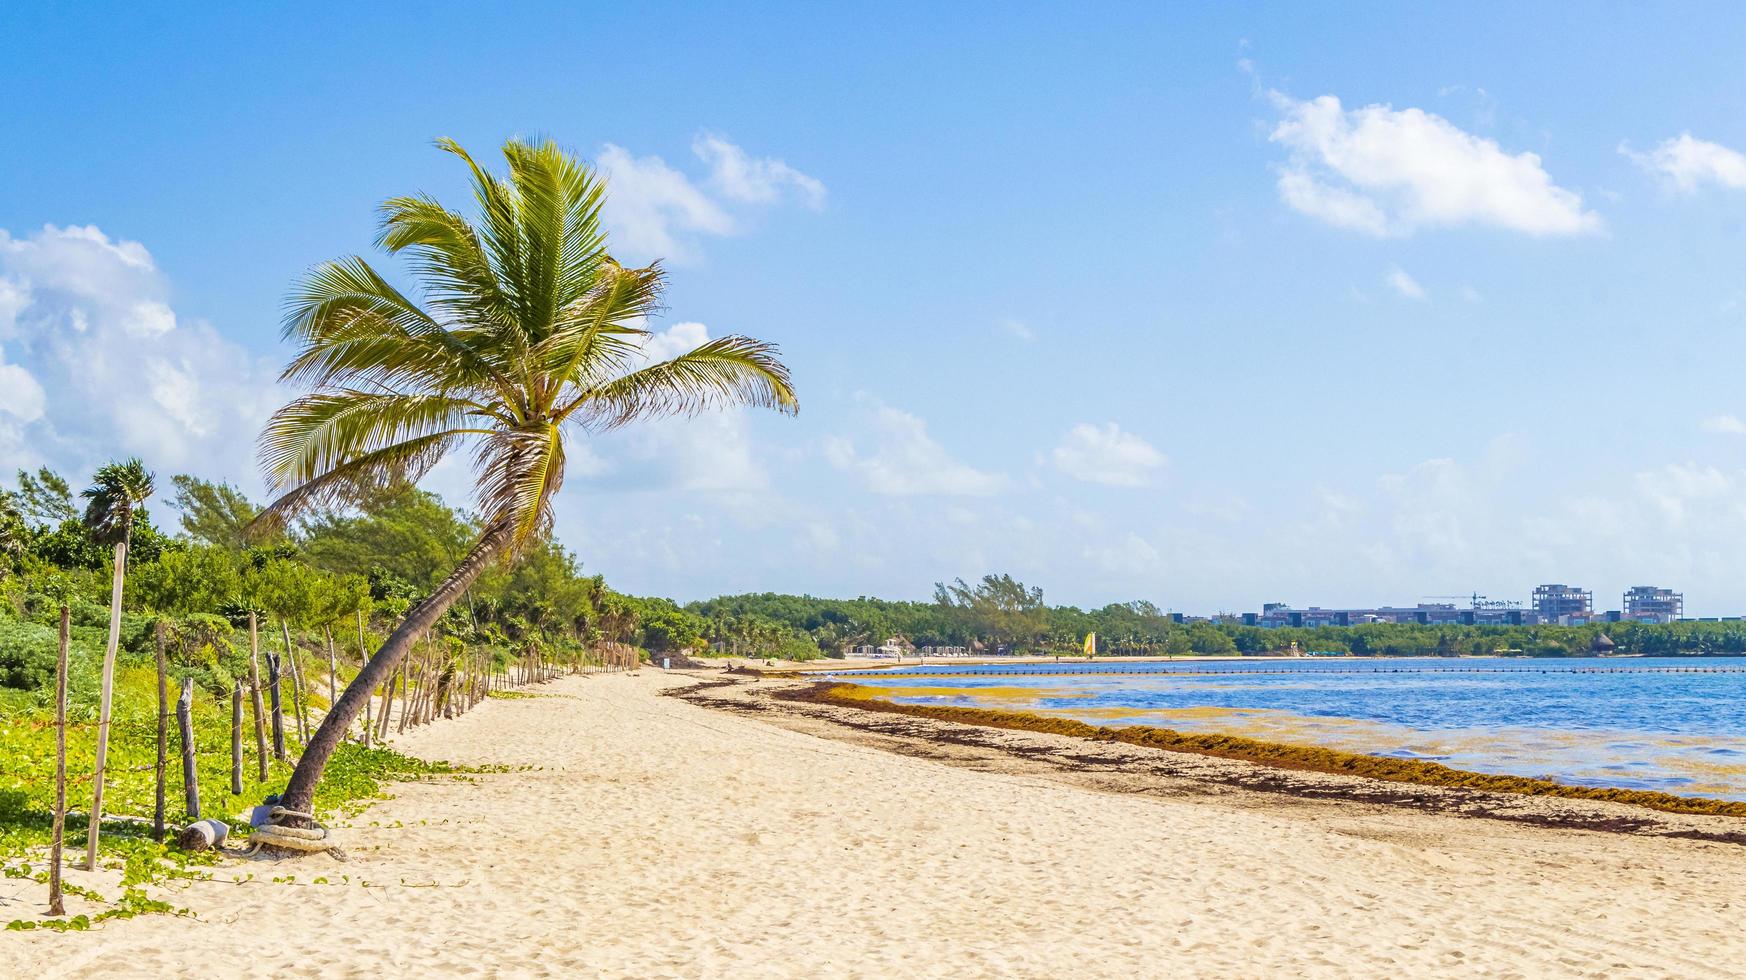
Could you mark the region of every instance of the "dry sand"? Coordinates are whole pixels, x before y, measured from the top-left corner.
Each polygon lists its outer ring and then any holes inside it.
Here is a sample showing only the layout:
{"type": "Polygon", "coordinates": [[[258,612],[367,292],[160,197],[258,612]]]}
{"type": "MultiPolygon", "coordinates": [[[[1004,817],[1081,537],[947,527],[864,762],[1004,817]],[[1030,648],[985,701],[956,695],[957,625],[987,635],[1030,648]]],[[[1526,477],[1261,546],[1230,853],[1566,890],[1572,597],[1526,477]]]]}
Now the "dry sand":
{"type": "MultiPolygon", "coordinates": [[[[144,915],[83,934],[0,934],[4,976],[389,976],[410,972],[445,975],[686,977],[943,976],[1746,976],[1746,846],[1549,828],[1351,803],[1315,803],[1235,789],[1117,794],[969,755],[950,763],[887,750],[904,746],[819,722],[715,711],[658,694],[692,679],[649,672],[556,681],[537,699],[490,701],[463,718],[411,732],[398,743],[412,753],[459,762],[535,765],[538,769],[394,787],[395,796],[342,825],[352,861],[227,862],[223,874],[256,874],[252,883],[192,882],[166,889],[199,920],[144,915]]],[[[0,919],[41,914],[40,888],[0,881],[0,919]]]]}

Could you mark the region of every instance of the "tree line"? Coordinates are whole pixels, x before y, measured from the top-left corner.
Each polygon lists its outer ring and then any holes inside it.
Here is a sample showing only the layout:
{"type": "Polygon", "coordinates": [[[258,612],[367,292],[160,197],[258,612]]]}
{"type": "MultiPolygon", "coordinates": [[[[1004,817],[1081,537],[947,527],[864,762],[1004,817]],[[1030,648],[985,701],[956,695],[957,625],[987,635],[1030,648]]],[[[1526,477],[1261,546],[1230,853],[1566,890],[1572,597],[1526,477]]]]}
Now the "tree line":
{"type": "Polygon", "coordinates": [[[916,647],[968,647],[985,654],[1080,654],[1086,634],[1095,632],[1098,655],[1138,656],[1279,654],[1292,650],[1365,656],[1443,656],[1482,655],[1583,656],[1593,651],[1596,638],[1605,633],[1619,653],[1654,655],[1746,653],[1746,622],[1594,623],[1578,626],[1472,626],[1380,623],[1347,627],[1265,628],[1227,621],[1191,620],[1180,622],[1148,600],[1113,603],[1094,609],[1047,605],[1040,589],[1026,586],[1009,575],[994,574],[973,582],[938,583],[933,602],[887,600],[863,596],[848,600],[768,593],[716,597],[684,606],[692,621],[685,629],[723,649],[718,637],[749,628],[812,644],[811,656],[839,656],[855,648],[899,638],[916,647]]]}

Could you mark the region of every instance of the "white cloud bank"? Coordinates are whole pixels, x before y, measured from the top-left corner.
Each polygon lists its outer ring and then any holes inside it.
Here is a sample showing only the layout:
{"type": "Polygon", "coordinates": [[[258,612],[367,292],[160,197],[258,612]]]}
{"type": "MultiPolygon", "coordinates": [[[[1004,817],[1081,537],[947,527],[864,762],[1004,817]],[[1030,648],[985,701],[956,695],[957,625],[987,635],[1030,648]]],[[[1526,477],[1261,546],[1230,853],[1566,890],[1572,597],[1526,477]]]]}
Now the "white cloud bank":
{"type": "Polygon", "coordinates": [[[136,454],[161,473],[192,470],[223,479],[252,481],[254,438],[277,396],[272,369],[222,338],[208,324],[180,317],[168,303],[169,289],[145,245],[111,238],[95,226],[48,226],[18,238],[0,229],[0,471],[47,463],[76,475],[112,457],[136,454]]]}
{"type": "Polygon", "coordinates": [[[1290,151],[1289,161],[1279,169],[1278,190],[1288,207],[1333,225],[1381,237],[1408,235],[1422,228],[1486,225],[1534,235],[1570,235],[1598,231],[1602,225],[1599,215],[1584,208],[1581,195],[1555,184],[1535,153],[1509,154],[1496,141],[1470,134],[1441,117],[1418,109],[1371,105],[1349,111],[1331,94],[1303,102],[1274,91],[1270,96],[1281,117],[1268,138],[1290,151]]]}
{"type": "Polygon", "coordinates": [[[928,495],[969,496],[991,496],[1006,487],[1006,477],[976,469],[959,461],[929,435],[925,422],[916,416],[888,406],[879,406],[872,417],[875,449],[869,455],[858,452],[853,442],[845,437],[829,437],[823,446],[826,459],[837,469],[859,476],[868,490],[880,495],[899,496],[928,495]]]}
{"type": "Polygon", "coordinates": [[[1635,152],[1626,144],[1620,144],[1619,152],[1650,173],[1662,179],[1674,190],[1690,194],[1707,184],[1729,189],[1746,189],[1746,155],[1717,143],[1694,138],[1689,132],[1663,141],[1647,153],[1635,152]]]}
{"type": "Polygon", "coordinates": [[[822,209],[826,196],[825,184],[778,159],[754,157],[720,136],[704,134],[694,140],[692,150],[708,171],[697,180],[654,155],[639,157],[617,144],[605,144],[595,161],[607,178],[609,191],[603,213],[615,249],[642,260],[659,258],[683,262],[695,257],[695,239],[702,236],[730,236],[742,230],[746,208],[773,206],[793,197],[810,210],[822,209]]]}
{"type": "Polygon", "coordinates": [[[1114,422],[1100,427],[1085,422],[1072,428],[1050,454],[1054,464],[1063,473],[1078,480],[1120,487],[1141,487],[1150,485],[1168,464],[1168,458],[1141,437],[1124,431],[1114,422]]]}

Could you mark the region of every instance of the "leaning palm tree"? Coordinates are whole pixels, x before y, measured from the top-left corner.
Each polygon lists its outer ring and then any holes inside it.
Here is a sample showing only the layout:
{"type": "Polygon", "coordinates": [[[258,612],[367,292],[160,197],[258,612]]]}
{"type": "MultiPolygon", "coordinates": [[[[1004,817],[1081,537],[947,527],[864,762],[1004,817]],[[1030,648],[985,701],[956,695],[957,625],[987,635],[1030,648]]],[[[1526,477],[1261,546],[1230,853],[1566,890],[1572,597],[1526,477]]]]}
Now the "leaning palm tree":
{"type": "Polygon", "coordinates": [[[437,146],[461,159],[470,170],[478,212],[473,220],[424,196],[392,198],[380,208],[379,247],[409,258],[423,289],[422,302],[403,294],[360,257],[322,264],[306,276],[290,300],[284,333],[300,348],[282,378],[311,388],[273,415],[261,436],[261,460],[276,499],[262,519],[279,522],[309,506],[346,506],[366,501],[386,487],[415,482],[447,455],[471,444],[480,533],[471,551],[430,595],[413,607],[334,704],[308,743],[280,802],[289,812],[308,813],[325,764],[370,695],[491,562],[510,556],[550,528],[552,500],[562,482],[568,432],[612,429],[639,420],[738,405],[766,407],[793,414],[798,401],[774,346],[737,335],[714,340],[667,361],[651,362],[644,354],[645,320],[657,310],[665,276],[657,265],[628,269],[610,256],[600,214],[607,186],[591,169],[549,142],[506,142],[507,177],[490,172],[451,140],[437,146]]]}
{"type": "Polygon", "coordinates": [[[154,492],[153,476],[136,457],[122,462],[106,464],[95,473],[92,486],[81,494],[88,500],[84,521],[96,542],[113,546],[112,592],[108,633],[102,672],[98,734],[93,782],[93,800],[88,827],[85,868],[94,870],[99,841],[106,760],[112,704],[114,667],[118,648],[127,554],[136,513],[145,500],[154,492]]]}

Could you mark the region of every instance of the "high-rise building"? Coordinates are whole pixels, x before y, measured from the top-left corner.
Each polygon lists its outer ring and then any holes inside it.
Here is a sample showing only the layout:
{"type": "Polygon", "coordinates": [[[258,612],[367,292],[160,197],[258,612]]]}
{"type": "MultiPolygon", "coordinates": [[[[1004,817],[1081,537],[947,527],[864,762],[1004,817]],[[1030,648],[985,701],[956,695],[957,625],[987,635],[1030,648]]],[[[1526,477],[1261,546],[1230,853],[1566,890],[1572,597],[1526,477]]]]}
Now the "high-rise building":
{"type": "Polygon", "coordinates": [[[1566,622],[1570,619],[1586,619],[1592,616],[1592,593],[1579,587],[1560,584],[1542,584],[1535,589],[1533,595],[1534,610],[1547,622],[1556,623],[1566,622]]]}
{"type": "Polygon", "coordinates": [[[1683,595],[1670,589],[1636,585],[1623,594],[1623,613],[1625,618],[1645,622],[1666,623],[1683,617],[1683,595]]]}

